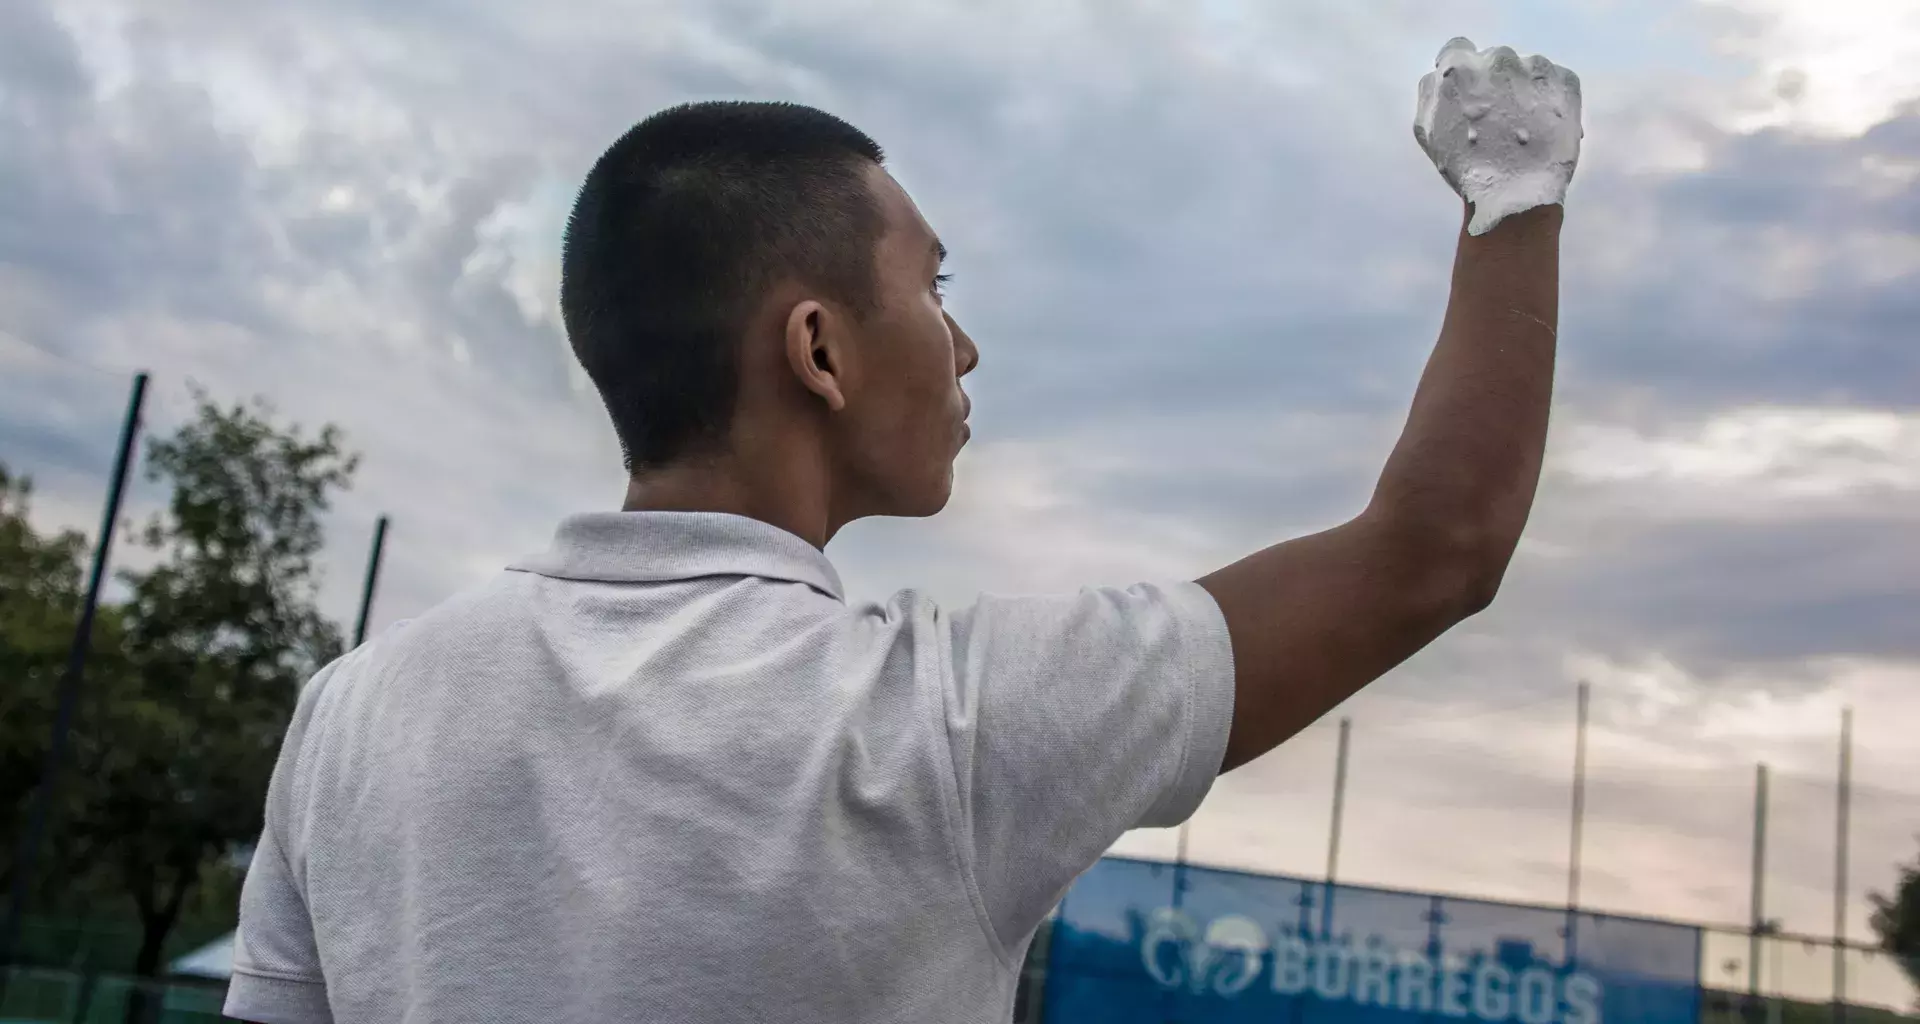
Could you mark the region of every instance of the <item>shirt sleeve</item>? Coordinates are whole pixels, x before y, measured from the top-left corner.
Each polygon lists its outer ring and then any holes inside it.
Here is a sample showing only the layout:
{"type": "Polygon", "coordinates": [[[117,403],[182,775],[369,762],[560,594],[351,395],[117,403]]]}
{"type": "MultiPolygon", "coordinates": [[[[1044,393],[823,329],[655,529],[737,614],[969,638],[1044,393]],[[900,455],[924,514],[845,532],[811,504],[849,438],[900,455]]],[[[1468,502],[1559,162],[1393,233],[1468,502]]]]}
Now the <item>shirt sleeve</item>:
{"type": "Polygon", "coordinates": [[[1196,810],[1222,765],[1233,712],[1233,658],[1225,621],[1211,596],[1196,583],[1084,589],[1073,595],[985,598],[949,618],[951,670],[946,723],[958,783],[960,852],[1003,952],[1028,935],[1053,908],[1072,881],[1129,829],[1178,825],[1196,810]]]}
{"type": "Polygon", "coordinates": [[[233,956],[233,971],[223,1009],[224,1016],[261,1024],[331,1024],[332,1018],[312,921],[300,881],[290,859],[285,839],[289,834],[288,812],[305,729],[321,687],[338,662],[322,670],[305,688],[282,745],[268,789],[263,830],[243,883],[233,956]]]}
{"type": "Polygon", "coordinates": [[[270,826],[261,838],[243,884],[239,927],[235,937],[233,972],[223,1010],[224,1016],[265,1024],[330,1024],[331,1014],[311,924],[304,898],[294,883],[285,858],[270,826]]]}

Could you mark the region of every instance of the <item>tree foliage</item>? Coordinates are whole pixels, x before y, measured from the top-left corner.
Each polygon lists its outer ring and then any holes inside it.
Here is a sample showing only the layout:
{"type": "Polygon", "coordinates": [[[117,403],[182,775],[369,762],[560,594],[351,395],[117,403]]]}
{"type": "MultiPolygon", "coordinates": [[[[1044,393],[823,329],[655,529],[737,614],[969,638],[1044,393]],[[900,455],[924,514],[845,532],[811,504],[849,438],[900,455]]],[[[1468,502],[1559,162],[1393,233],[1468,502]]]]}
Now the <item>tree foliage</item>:
{"type": "Polygon", "coordinates": [[[1894,954],[1915,986],[1920,986],[1920,856],[1915,861],[1901,867],[1891,894],[1873,893],[1868,897],[1874,908],[1869,924],[1879,937],[1883,948],[1894,954]]]}
{"type": "MultiPolygon", "coordinates": [[[[24,823],[28,806],[42,768],[59,679],[67,655],[80,602],[86,538],[76,531],[62,531],[44,537],[30,524],[32,481],[0,465],[0,813],[6,814],[8,840],[0,851],[0,893],[12,884],[15,839],[24,823]]],[[[62,863],[67,858],[47,858],[62,863]]]]}
{"type": "Polygon", "coordinates": [[[342,651],[341,632],[316,609],[318,575],[314,560],[324,544],[320,522],[332,492],[348,484],[357,458],[343,451],[338,431],[329,425],[313,440],[274,424],[265,405],[219,407],[201,394],[196,418],[148,447],[148,476],[172,484],[169,505],[140,531],[140,541],[160,557],[152,568],[120,574],[131,592],[122,610],[130,666],[120,698],[102,705],[101,730],[115,741],[101,750],[92,775],[103,783],[77,829],[83,838],[108,843],[119,853],[102,865],[135,904],[144,935],[135,970],[149,974],[159,966],[160,947],[204,871],[218,870],[234,848],[258,838],[266,783],[300,684],[342,651]]]}
{"type": "MultiPolygon", "coordinates": [[[[174,432],[146,444],[146,475],[171,490],[165,508],[126,537],[148,551],[139,568],[119,572],[124,595],[102,613],[87,668],[71,763],[61,788],[62,856],[84,866],[84,879],[69,879],[70,888],[110,894],[138,920],[139,942],[130,968],[144,975],[162,970],[164,946],[185,913],[206,912],[209,897],[233,901],[240,853],[259,836],[265,787],[300,686],[343,648],[341,632],[317,608],[321,522],[333,493],[349,484],[357,461],[332,425],[312,436],[278,422],[265,404],[220,406],[198,391],[195,416],[174,432]]],[[[17,804],[36,782],[60,664],[64,661],[79,597],[84,538],[70,532],[39,538],[25,523],[26,486],[8,479],[0,491],[0,656],[8,708],[0,797],[17,804]]]]}

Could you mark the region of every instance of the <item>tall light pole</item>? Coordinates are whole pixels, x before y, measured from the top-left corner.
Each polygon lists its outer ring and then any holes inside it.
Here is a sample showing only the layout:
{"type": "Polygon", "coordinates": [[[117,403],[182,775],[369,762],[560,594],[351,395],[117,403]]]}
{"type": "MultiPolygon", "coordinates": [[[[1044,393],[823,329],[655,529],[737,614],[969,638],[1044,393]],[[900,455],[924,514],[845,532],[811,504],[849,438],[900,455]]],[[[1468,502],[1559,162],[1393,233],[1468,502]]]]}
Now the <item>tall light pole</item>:
{"type": "Polygon", "coordinates": [[[1767,930],[1764,913],[1768,794],[1768,767],[1764,763],[1757,765],[1756,778],[1752,846],[1752,871],[1750,903],[1750,952],[1749,956],[1750,996],[1757,1002],[1760,992],[1760,965],[1763,935],[1767,930]]]}
{"type": "Polygon", "coordinates": [[[1581,870],[1586,782],[1586,762],[1590,691],[1589,683],[1583,680],[1578,684],[1574,776],[1571,806],[1571,823],[1567,907],[1570,912],[1578,908],[1581,870]]]}
{"type": "Polygon", "coordinates": [[[1852,739],[1852,711],[1851,707],[1842,709],[1839,760],[1836,824],[1836,848],[1834,914],[1834,1008],[1836,1021],[1844,1022],[1846,1015],[1846,907],[1849,878],[1851,757],[1852,739]]]}
{"type": "Polygon", "coordinates": [[[382,514],[377,520],[363,585],[362,597],[353,637],[353,646],[357,648],[364,643],[377,582],[382,563],[384,543],[389,523],[388,517],[382,514]]]}

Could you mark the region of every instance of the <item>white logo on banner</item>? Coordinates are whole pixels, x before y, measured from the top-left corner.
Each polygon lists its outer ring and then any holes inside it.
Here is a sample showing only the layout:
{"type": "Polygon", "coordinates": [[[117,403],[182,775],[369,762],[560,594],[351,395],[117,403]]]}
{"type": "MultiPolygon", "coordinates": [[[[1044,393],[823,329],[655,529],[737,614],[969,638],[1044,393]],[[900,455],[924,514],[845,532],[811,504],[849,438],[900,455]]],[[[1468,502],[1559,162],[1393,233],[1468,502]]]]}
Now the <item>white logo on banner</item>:
{"type": "Polygon", "coordinates": [[[1146,968],[1159,983],[1170,988],[1185,987],[1196,993],[1211,991],[1224,996],[1236,995],[1254,982],[1260,973],[1267,942],[1265,932],[1254,920],[1238,915],[1223,916],[1210,922],[1203,938],[1191,916],[1169,907],[1155,912],[1148,923],[1143,952],[1146,968]],[[1173,968],[1163,964],[1156,953],[1169,942],[1175,945],[1181,955],[1173,968]]]}
{"type": "Polygon", "coordinates": [[[1165,908],[1152,913],[1143,936],[1141,955],[1146,971],[1163,987],[1228,997],[1237,996],[1258,981],[1271,951],[1272,969],[1269,984],[1274,992],[1285,996],[1312,993],[1321,999],[1501,1024],[1602,1024],[1600,982],[1585,971],[1565,973],[1545,964],[1515,970],[1487,959],[1476,963],[1444,951],[1437,960],[1419,952],[1389,947],[1376,941],[1361,949],[1345,941],[1318,941],[1283,932],[1273,941],[1258,923],[1240,914],[1213,918],[1203,930],[1193,917],[1177,909],[1165,908]]]}

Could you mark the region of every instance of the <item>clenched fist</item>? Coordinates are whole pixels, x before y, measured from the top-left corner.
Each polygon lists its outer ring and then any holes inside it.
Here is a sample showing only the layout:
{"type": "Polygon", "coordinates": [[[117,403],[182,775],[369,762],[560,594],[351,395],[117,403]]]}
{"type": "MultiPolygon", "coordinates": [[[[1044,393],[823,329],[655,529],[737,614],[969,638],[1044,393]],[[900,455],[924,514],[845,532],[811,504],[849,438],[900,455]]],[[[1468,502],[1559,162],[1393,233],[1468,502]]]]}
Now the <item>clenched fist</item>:
{"type": "Polygon", "coordinates": [[[1506,46],[1480,51],[1466,38],[1454,38],[1440,51],[1434,70],[1420,79],[1414,136],[1450,185],[1473,207],[1468,233],[1481,236],[1506,217],[1538,206],[1562,203],[1574,172],[1582,139],[1580,82],[1576,74],[1537,55],[1523,59],[1506,46]]]}

